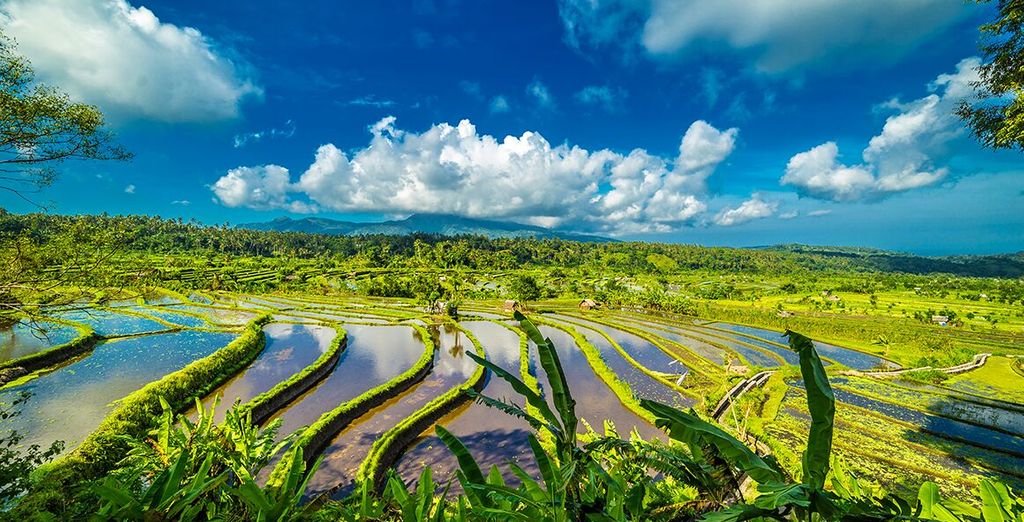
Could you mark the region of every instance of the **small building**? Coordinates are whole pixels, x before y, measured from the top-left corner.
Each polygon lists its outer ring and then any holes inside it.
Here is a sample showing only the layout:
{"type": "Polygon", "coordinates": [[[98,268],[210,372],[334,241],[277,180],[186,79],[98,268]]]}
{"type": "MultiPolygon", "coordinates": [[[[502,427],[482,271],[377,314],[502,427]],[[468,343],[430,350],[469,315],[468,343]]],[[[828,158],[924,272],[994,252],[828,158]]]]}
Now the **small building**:
{"type": "Polygon", "coordinates": [[[937,324],[941,326],[946,326],[949,322],[949,317],[944,315],[933,315],[931,319],[933,323],[937,324]]]}
{"type": "Polygon", "coordinates": [[[983,300],[987,300],[988,298],[987,294],[983,293],[979,294],[979,299],[983,300]]]}
{"type": "Polygon", "coordinates": [[[513,300],[505,300],[503,306],[503,310],[507,312],[522,311],[523,307],[519,301],[513,300]]]}
{"type": "Polygon", "coordinates": [[[599,303],[592,299],[584,299],[578,305],[580,310],[592,310],[596,309],[600,307],[599,303]]]}
{"type": "Polygon", "coordinates": [[[827,299],[832,302],[837,302],[841,300],[841,299],[839,296],[832,294],[830,295],[829,295],[827,299]]]}
{"type": "Polygon", "coordinates": [[[777,317],[784,318],[793,317],[795,314],[792,312],[784,310],[780,310],[777,315],[779,316],[777,317]]]}
{"type": "Polygon", "coordinates": [[[745,365],[734,365],[730,364],[727,368],[727,373],[737,375],[746,375],[750,372],[750,368],[745,365]]]}

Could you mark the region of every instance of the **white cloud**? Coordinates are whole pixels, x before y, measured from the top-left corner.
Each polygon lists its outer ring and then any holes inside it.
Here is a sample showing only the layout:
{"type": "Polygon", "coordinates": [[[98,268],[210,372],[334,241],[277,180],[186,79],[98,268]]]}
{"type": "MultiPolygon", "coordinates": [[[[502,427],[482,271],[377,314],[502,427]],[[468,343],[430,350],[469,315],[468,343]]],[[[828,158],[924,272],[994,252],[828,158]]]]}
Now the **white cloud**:
{"type": "Polygon", "coordinates": [[[721,131],[702,121],[694,122],[684,134],[675,161],[653,155],[640,148],[624,155],[606,149],[591,151],[566,144],[554,146],[538,133],[529,132],[500,139],[479,132],[468,119],[454,126],[443,122],[417,134],[397,128],[393,116],[371,125],[371,144],[348,155],[331,143],[318,148],[314,161],[295,183],[290,181],[287,169],[272,165],[232,169],[211,187],[224,206],[261,209],[284,208],[294,211],[324,210],[399,214],[437,212],[484,218],[508,219],[613,234],[672,230],[690,223],[705,212],[706,180],[734,149],[737,129],[721,131]],[[292,195],[304,195],[310,202],[293,199],[292,195]]]}
{"type": "Polygon", "coordinates": [[[961,100],[971,92],[970,84],[978,78],[977,68],[980,62],[976,57],[960,61],[956,73],[940,75],[928,88],[934,92],[922,98],[906,103],[893,100],[882,106],[887,109],[894,109],[898,112],[888,117],[879,134],[870,139],[868,146],[862,151],[862,164],[848,165],[839,162],[839,149],[835,142],[830,141],[795,155],[790,159],[781,183],[794,186],[802,194],[823,199],[850,201],[880,198],[895,193],[932,185],[946,178],[950,172],[948,168],[934,166],[934,159],[942,155],[948,143],[962,132],[962,125],[953,112],[961,100]]]}
{"type": "Polygon", "coordinates": [[[808,211],[807,215],[810,217],[820,217],[828,215],[832,213],[832,210],[828,209],[821,209],[817,210],[808,211]]]}
{"type": "Polygon", "coordinates": [[[897,2],[878,0],[719,0],[712,2],[689,0],[559,0],[559,11],[565,28],[567,44],[576,48],[624,45],[630,53],[637,49],[654,58],[670,59],[688,51],[713,52],[726,48],[752,54],[759,71],[776,72],[822,64],[851,63],[870,64],[898,59],[945,28],[972,13],[956,0],[904,0],[897,2]]]}
{"type": "Polygon", "coordinates": [[[391,107],[397,104],[392,100],[379,98],[373,95],[368,95],[353,99],[347,102],[347,105],[354,106],[380,108],[391,107]]]}
{"type": "Polygon", "coordinates": [[[188,200],[175,200],[170,203],[173,205],[184,206],[188,206],[192,203],[188,200]]]}
{"type": "Polygon", "coordinates": [[[28,57],[42,80],[56,84],[76,99],[97,104],[113,114],[176,122],[220,120],[237,117],[241,100],[251,95],[262,96],[262,91],[248,75],[244,66],[226,56],[222,49],[196,29],[161,22],[152,11],[144,7],[133,7],[124,0],[8,0],[0,5],[0,19],[7,34],[17,39],[19,52],[28,57]]]}
{"type": "Polygon", "coordinates": [[[239,148],[243,147],[249,143],[255,143],[267,138],[289,138],[293,136],[296,130],[295,126],[292,120],[287,120],[283,129],[274,128],[235,135],[233,141],[234,148],[239,148]]]}
{"type": "Polygon", "coordinates": [[[136,188],[134,184],[128,184],[124,189],[124,193],[129,194],[134,194],[136,190],[136,188]]]}
{"type": "Polygon", "coordinates": [[[626,91],[620,88],[614,89],[608,86],[599,86],[591,85],[584,88],[574,94],[574,98],[581,104],[599,106],[609,112],[616,112],[622,108],[622,101],[627,95],[626,91]]]}
{"type": "Polygon", "coordinates": [[[548,109],[553,109],[555,106],[555,101],[547,86],[538,79],[534,79],[527,87],[526,91],[528,95],[532,97],[541,108],[548,109]]]}
{"type": "Polygon", "coordinates": [[[779,205],[778,201],[765,201],[759,194],[754,194],[750,199],[733,208],[727,208],[720,211],[714,218],[714,223],[721,226],[734,226],[754,220],[761,219],[773,216],[777,210],[779,205]]]}
{"type": "Polygon", "coordinates": [[[797,209],[778,214],[778,218],[784,220],[788,220],[793,219],[799,216],[799,212],[797,209]]]}
{"type": "Polygon", "coordinates": [[[502,113],[508,113],[511,109],[510,105],[506,97],[502,95],[498,95],[493,98],[490,103],[490,112],[495,114],[502,113]]]}

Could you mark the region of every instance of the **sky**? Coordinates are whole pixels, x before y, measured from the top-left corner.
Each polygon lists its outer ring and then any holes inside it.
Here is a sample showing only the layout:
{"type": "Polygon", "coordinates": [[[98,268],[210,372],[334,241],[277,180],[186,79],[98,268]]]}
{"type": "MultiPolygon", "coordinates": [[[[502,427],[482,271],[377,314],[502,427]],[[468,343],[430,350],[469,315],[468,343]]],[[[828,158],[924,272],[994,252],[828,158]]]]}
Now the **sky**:
{"type": "MultiPolygon", "coordinates": [[[[119,141],[136,155],[131,162],[68,162],[57,182],[32,198],[57,213],[155,214],[217,224],[265,221],[281,216],[373,221],[421,213],[443,213],[532,224],[625,239],[737,246],[795,243],[875,247],[931,255],[1024,252],[1024,153],[982,149],[951,111],[971,93],[979,59],[977,27],[994,16],[994,6],[953,0],[715,0],[531,0],[513,3],[484,0],[421,0],[406,2],[127,0],[0,0],[0,25],[32,62],[39,80],[102,109],[119,141]]],[[[36,206],[2,195],[0,206],[16,212],[36,211],[36,206]]]]}

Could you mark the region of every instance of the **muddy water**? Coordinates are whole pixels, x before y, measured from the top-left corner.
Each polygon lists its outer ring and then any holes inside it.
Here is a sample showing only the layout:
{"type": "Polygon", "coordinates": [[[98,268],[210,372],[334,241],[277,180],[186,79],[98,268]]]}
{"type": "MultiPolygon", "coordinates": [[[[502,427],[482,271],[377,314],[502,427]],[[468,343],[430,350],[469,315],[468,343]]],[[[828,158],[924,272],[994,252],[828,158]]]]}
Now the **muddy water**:
{"type": "MultiPolygon", "coordinates": [[[[608,420],[614,424],[620,435],[627,436],[634,428],[646,439],[653,437],[664,438],[662,432],[625,407],[614,393],[595,373],[571,336],[565,331],[541,324],[538,328],[546,338],[550,338],[556,349],[572,395],[577,403],[576,412],[580,420],[579,430],[584,430],[583,421],[587,421],[596,431],[603,432],[603,421],[608,420]]],[[[542,391],[550,404],[552,399],[548,393],[547,377],[537,358],[537,347],[531,343],[531,371],[537,378],[542,391]]]]}
{"type": "Polygon", "coordinates": [[[671,378],[682,379],[690,371],[683,363],[670,356],[648,341],[636,335],[601,324],[581,319],[554,314],[550,317],[576,322],[588,326],[584,327],[569,324],[586,337],[589,342],[599,350],[604,360],[616,375],[631,387],[635,396],[677,406],[691,406],[696,402],[680,394],[660,381],[643,372],[626,359],[599,331],[607,334],[627,353],[638,363],[649,370],[666,374],[671,378]]]}
{"type": "Polygon", "coordinates": [[[372,410],[339,433],[324,452],[324,460],[309,484],[307,491],[311,496],[330,490],[337,499],[351,494],[352,482],[359,467],[373,443],[389,429],[430,402],[434,398],[463,383],[472,375],[478,365],[465,355],[465,351],[474,349],[466,335],[453,328],[443,327],[436,330],[438,349],[435,353],[435,364],[431,373],[422,381],[403,394],[372,410]]]}
{"type": "MultiPolygon", "coordinates": [[[[482,404],[473,403],[460,408],[437,422],[459,437],[485,472],[497,464],[509,484],[517,483],[507,464],[510,460],[533,475],[536,468],[526,436],[533,431],[526,422],[482,404]]],[[[414,442],[399,461],[396,467],[406,484],[415,484],[424,467],[431,467],[436,481],[443,484],[453,477],[458,464],[454,456],[436,436],[433,426],[423,433],[418,441],[414,442]]],[[[484,321],[466,321],[461,325],[474,334],[483,346],[489,359],[514,375],[519,376],[520,338],[516,333],[495,323],[484,321]]],[[[490,374],[482,394],[501,400],[509,400],[521,406],[524,401],[505,380],[490,374]]]]}
{"type": "Polygon", "coordinates": [[[71,341],[79,335],[78,330],[74,327],[42,321],[30,321],[22,320],[12,325],[0,328],[0,363],[15,359],[71,341]]]}
{"type": "Polygon", "coordinates": [[[107,341],[99,344],[91,355],[17,387],[0,391],[0,402],[8,402],[20,391],[30,392],[33,396],[23,405],[21,415],[5,421],[5,428],[13,429],[24,435],[23,446],[38,444],[44,447],[57,440],[66,441],[66,450],[74,448],[96,428],[113,407],[111,403],[153,381],[217,350],[233,340],[236,334],[188,331],[107,341]]]}
{"type": "Polygon", "coordinates": [[[409,326],[380,326],[346,325],[345,329],[348,335],[347,346],[333,372],[271,419],[282,419],[283,423],[279,433],[282,437],[314,422],[325,412],[333,409],[372,388],[386,382],[410,368],[421,357],[424,348],[418,332],[409,326]]]}
{"type": "Polygon", "coordinates": [[[244,370],[204,399],[204,404],[208,409],[213,403],[216,396],[221,397],[221,402],[215,413],[215,419],[219,422],[223,420],[227,409],[237,400],[245,402],[270,389],[303,369],[313,362],[328,349],[336,335],[335,328],[312,325],[300,325],[274,323],[264,326],[263,331],[266,337],[266,346],[259,356],[244,370]]]}
{"type": "Polygon", "coordinates": [[[153,320],[137,316],[107,310],[87,308],[57,313],[56,316],[63,319],[83,323],[89,325],[101,336],[116,336],[168,330],[169,327],[153,320]]]}

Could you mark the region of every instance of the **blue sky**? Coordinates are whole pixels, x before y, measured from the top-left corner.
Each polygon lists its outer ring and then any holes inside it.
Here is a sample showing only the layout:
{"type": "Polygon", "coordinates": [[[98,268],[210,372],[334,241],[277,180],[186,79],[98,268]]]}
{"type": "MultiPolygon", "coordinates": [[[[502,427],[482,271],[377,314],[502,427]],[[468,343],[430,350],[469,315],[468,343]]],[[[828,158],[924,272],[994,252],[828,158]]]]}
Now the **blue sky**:
{"type": "MultiPolygon", "coordinates": [[[[737,246],[793,242],[869,246],[931,254],[1024,251],[1024,155],[980,149],[951,113],[975,76],[978,25],[993,15],[992,8],[954,0],[744,1],[595,0],[529,1],[304,2],[121,0],[2,0],[0,22],[35,65],[39,78],[105,110],[120,141],[137,155],[131,164],[65,163],[61,180],[36,197],[62,213],[143,213],[221,223],[261,221],[284,215],[374,220],[420,212],[439,212],[530,223],[624,238],[737,246]]],[[[14,199],[0,204],[18,212],[33,208],[14,199]]]]}

